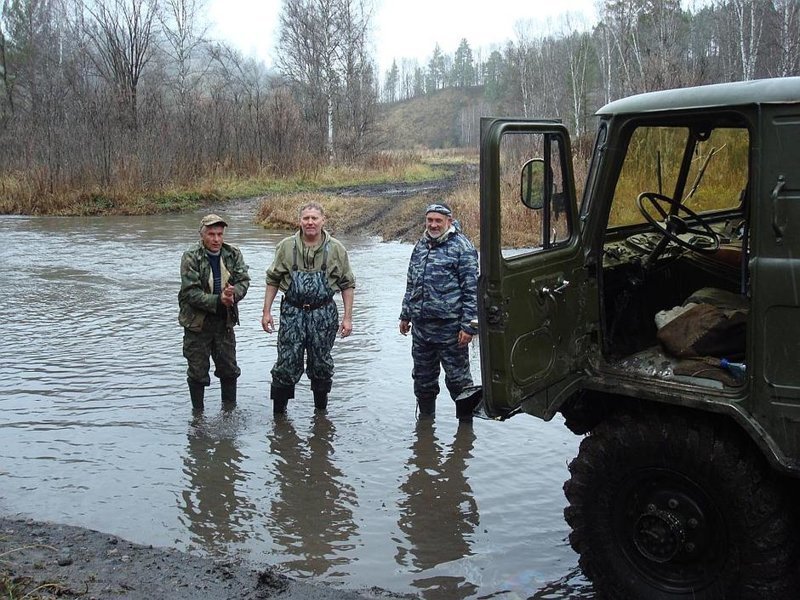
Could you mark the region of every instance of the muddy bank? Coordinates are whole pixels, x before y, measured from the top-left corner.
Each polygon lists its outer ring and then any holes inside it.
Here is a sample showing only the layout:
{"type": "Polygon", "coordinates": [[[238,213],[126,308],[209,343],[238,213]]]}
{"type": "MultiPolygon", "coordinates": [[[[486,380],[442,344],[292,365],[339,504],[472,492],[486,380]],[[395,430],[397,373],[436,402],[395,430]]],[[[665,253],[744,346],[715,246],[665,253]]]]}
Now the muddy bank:
{"type": "Polygon", "coordinates": [[[87,529],[43,522],[0,517],[0,598],[60,598],[152,600],[162,598],[173,600],[233,599],[328,600],[356,600],[386,598],[408,598],[377,589],[351,591],[300,582],[280,574],[270,568],[256,570],[231,560],[216,560],[180,552],[175,549],[138,545],[114,536],[87,529]]]}
{"type": "Polygon", "coordinates": [[[312,194],[291,195],[277,194],[255,199],[254,213],[256,222],[268,228],[293,229],[297,222],[296,211],[298,204],[311,200],[320,202],[325,208],[328,220],[327,227],[337,235],[362,235],[379,237],[386,241],[393,240],[412,242],[419,238],[424,223],[423,209],[430,202],[449,202],[459,218],[469,209],[477,214],[477,207],[468,208],[469,201],[461,197],[465,190],[472,190],[476,202],[478,181],[478,164],[473,164],[443,165],[447,175],[439,179],[421,182],[394,182],[322,189],[312,194]]]}
{"type": "Polygon", "coordinates": [[[374,199],[372,206],[365,209],[361,218],[354,221],[343,220],[340,226],[342,232],[350,235],[359,233],[378,236],[386,240],[396,240],[410,242],[416,241],[420,235],[423,221],[421,212],[428,203],[445,201],[454,204],[453,194],[462,186],[478,186],[478,164],[473,164],[445,165],[448,172],[447,176],[437,180],[413,183],[401,182],[373,185],[364,185],[325,191],[333,197],[346,198],[358,197],[374,199]]]}

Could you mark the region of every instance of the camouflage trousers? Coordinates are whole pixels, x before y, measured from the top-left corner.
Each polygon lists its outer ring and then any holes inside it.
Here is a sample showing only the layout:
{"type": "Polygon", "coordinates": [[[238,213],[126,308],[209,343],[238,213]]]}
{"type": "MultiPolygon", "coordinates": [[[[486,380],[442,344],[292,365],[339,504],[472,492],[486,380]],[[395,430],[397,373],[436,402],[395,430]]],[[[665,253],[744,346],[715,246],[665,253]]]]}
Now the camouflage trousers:
{"type": "Polygon", "coordinates": [[[457,340],[460,327],[458,322],[434,320],[412,322],[412,346],[414,393],[417,398],[435,398],[440,391],[439,382],[440,371],[443,367],[445,374],[445,385],[454,400],[463,389],[473,384],[470,368],[468,346],[458,346],[457,340]]]}
{"type": "Polygon", "coordinates": [[[210,366],[210,359],[213,359],[215,367],[214,375],[221,379],[234,379],[239,377],[241,371],[237,364],[236,355],[236,342],[233,328],[227,326],[225,319],[209,315],[204,320],[202,331],[196,332],[184,328],[183,353],[188,362],[187,378],[205,386],[210,384],[209,370],[210,366]]]}
{"type": "Polygon", "coordinates": [[[292,305],[284,300],[281,304],[277,347],[278,355],[277,360],[271,371],[273,385],[291,389],[300,379],[304,371],[304,355],[306,360],[305,372],[312,382],[316,380],[332,380],[334,365],[331,353],[338,329],[338,311],[335,302],[331,301],[320,307],[308,310],[292,305]]]}

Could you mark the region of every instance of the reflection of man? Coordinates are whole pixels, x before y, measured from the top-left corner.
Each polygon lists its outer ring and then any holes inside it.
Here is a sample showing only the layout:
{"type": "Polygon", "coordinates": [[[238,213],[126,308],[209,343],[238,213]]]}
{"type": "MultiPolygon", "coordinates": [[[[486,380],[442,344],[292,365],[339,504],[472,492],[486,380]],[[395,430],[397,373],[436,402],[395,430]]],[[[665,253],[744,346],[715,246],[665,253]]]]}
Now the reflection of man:
{"type": "Polygon", "coordinates": [[[229,407],[236,403],[236,382],[241,372],[236,360],[236,343],[233,327],[239,323],[238,302],[246,295],[250,282],[247,266],[239,249],[222,241],[227,223],[219,216],[210,213],[201,220],[199,244],[183,253],[181,261],[181,288],[179,294],[179,322],[184,328],[183,353],[188,362],[187,381],[194,410],[201,411],[204,407],[204,389],[210,384],[209,370],[211,357],[215,362],[215,374],[220,380],[222,404],[229,407]]]}
{"type": "Polygon", "coordinates": [[[192,541],[213,554],[227,554],[229,544],[244,541],[248,536],[246,529],[253,521],[255,509],[240,490],[247,477],[239,470],[243,457],[236,445],[235,432],[230,430],[232,423],[227,418],[209,423],[201,417],[195,420],[188,434],[188,451],[184,459],[184,472],[188,477],[188,482],[182,496],[183,501],[181,507],[185,514],[188,529],[193,535],[192,541]]]}
{"type": "MultiPolygon", "coordinates": [[[[470,486],[464,474],[467,461],[470,457],[475,437],[471,426],[459,426],[451,446],[450,454],[446,457],[436,436],[433,422],[429,420],[417,421],[416,436],[407,465],[408,478],[400,487],[405,497],[400,502],[399,528],[406,534],[410,547],[399,551],[396,560],[403,566],[407,552],[411,555],[411,562],[421,573],[438,565],[471,555],[470,538],[479,522],[479,514],[470,486]]],[[[477,586],[461,577],[439,575],[419,578],[414,582],[416,586],[427,591],[424,597],[461,598],[471,596],[477,592],[477,586]]]]}
{"type": "Polygon", "coordinates": [[[356,534],[352,508],[356,504],[355,489],[342,481],[342,474],[332,461],[334,429],[332,422],[325,415],[317,414],[307,443],[300,438],[290,420],[285,417],[277,419],[269,436],[271,454],[281,458],[275,464],[278,490],[270,511],[271,520],[269,528],[275,543],[285,549],[283,554],[302,557],[283,564],[304,575],[319,576],[326,574],[331,568],[350,561],[341,552],[350,547],[350,538],[356,534]]]}
{"type": "Polygon", "coordinates": [[[401,334],[412,333],[412,347],[414,391],[421,415],[433,415],[439,388],[440,365],[445,371],[445,384],[454,400],[463,389],[472,385],[469,361],[468,345],[476,331],[472,323],[477,317],[477,254],[472,244],[454,223],[450,208],[443,204],[431,204],[426,209],[426,228],[423,236],[414,247],[408,267],[406,292],[403,299],[399,327],[401,334]]]}
{"type": "Polygon", "coordinates": [[[316,411],[326,411],[334,368],[331,352],[337,332],[344,338],[352,333],[352,314],[355,280],[345,247],[324,229],[325,215],[321,205],[312,201],[300,207],[299,232],[281,241],[276,248],[274,260],[266,272],[266,288],[261,327],[269,334],[274,330],[272,304],[279,290],[284,292],[280,307],[280,325],[278,333],[278,358],[272,370],[271,395],[274,413],[286,412],[288,400],[294,397],[295,386],[305,370],[310,380],[316,411]],[[338,311],[333,298],[336,291],[341,291],[344,312],[340,326],[338,320],[338,311]]]}

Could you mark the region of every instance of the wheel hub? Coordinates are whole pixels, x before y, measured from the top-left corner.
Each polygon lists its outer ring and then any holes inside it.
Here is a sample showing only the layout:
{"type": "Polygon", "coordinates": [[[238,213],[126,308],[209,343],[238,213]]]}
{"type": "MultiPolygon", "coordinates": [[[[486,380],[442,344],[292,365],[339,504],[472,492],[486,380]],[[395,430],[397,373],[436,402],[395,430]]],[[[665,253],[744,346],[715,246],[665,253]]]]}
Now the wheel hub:
{"type": "Polygon", "coordinates": [[[660,563],[668,562],[673,559],[683,548],[686,537],[686,532],[679,518],[670,511],[660,510],[651,505],[646,513],[641,515],[636,522],[634,530],[634,543],[639,552],[648,559],[660,563]]]}

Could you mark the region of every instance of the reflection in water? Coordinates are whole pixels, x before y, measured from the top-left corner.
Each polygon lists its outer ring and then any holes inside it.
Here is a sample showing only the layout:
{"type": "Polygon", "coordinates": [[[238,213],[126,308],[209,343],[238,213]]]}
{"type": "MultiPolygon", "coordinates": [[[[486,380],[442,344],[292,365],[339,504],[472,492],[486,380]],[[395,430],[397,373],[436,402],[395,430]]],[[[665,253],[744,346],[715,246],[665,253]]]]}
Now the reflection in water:
{"type": "Polygon", "coordinates": [[[575,568],[558,580],[547,584],[527,599],[530,600],[549,600],[578,598],[585,599],[589,599],[595,597],[590,584],[584,579],[580,570],[575,568]]]}
{"type": "Polygon", "coordinates": [[[288,416],[275,418],[273,431],[268,434],[271,452],[275,457],[275,472],[278,489],[272,504],[269,527],[275,543],[285,549],[283,554],[295,558],[281,563],[300,576],[322,576],[334,566],[347,564],[351,560],[345,555],[354,545],[349,541],[356,533],[352,507],[356,506],[356,495],[353,487],[345,482],[342,473],[332,462],[334,431],[333,423],[324,414],[316,414],[308,441],[301,440],[288,416]]]}
{"type": "MultiPolygon", "coordinates": [[[[472,554],[470,540],[479,521],[478,509],[465,473],[467,460],[471,457],[475,436],[471,424],[462,424],[457,428],[448,456],[436,438],[434,420],[418,420],[416,430],[416,438],[411,447],[412,452],[407,464],[408,478],[400,487],[403,497],[399,500],[400,514],[398,525],[408,538],[410,548],[399,548],[395,558],[398,563],[406,567],[409,552],[411,563],[419,573],[446,562],[455,561],[472,554]]],[[[424,598],[464,598],[477,592],[477,586],[462,577],[440,575],[415,579],[414,586],[423,590],[424,598]]]]}
{"type": "Polygon", "coordinates": [[[224,412],[212,420],[200,414],[193,419],[188,434],[188,451],[184,459],[184,473],[188,480],[188,488],[182,492],[182,509],[188,522],[187,527],[192,535],[192,541],[213,555],[225,555],[229,544],[244,541],[248,535],[245,528],[251,522],[256,511],[254,505],[240,492],[247,475],[239,469],[243,456],[236,446],[236,412],[224,412]]]}
{"type": "MultiPolygon", "coordinates": [[[[464,485],[462,468],[447,468],[449,482],[437,481],[431,473],[416,475],[401,489],[420,460],[409,461],[415,407],[411,377],[410,339],[399,335],[394,315],[404,290],[411,245],[361,237],[343,238],[359,281],[354,310],[356,332],[335,344],[336,375],[329,414],[336,428],[331,452],[332,429],[312,440],[311,401],[307,388],[290,414],[299,437],[273,431],[271,408],[265,401],[269,370],[276,357],[275,339],[261,329],[263,274],[285,232],[269,231],[251,221],[257,202],[239,202],[182,214],[112,217],[0,217],[5,243],[0,249],[0,286],[13,291],[0,304],[0,458],[0,512],[97,529],[145,544],[240,554],[274,564],[295,560],[308,572],[322,572],[323,582],[364,589],[374,585],[395,591],[418,591],[414,579],[437,575],[461,575],[480,587],[476,595],[511,600],[528,597],[550,581],[548,592],[564,585],[563,598],[590,598],[577,585],[589,586],[579,575],[562,583],[561,577],[577,567],[577,557],[565,540],[569,530],[561,517],[565,501],[561,487],[581,439],[562,426],[524,417],[501,424],[475,421],[476,439],[467,459],[468,488],[464,485]],[[210,211],[232,219],[231,238],[243,251],[254,276],[248,296],[241,304],[237,333],[239,407],[227,416],[214,409],[189,429],[186,419],[190,413],[177,313],[178,267],[182,251],[197,241],[197,220],[210,211]],[[426,523],[423,502],[406,497],[420,476],[474,497],[480,508],[480,529],[470,534],[462,513],[456,521],[426,523]],[[429,553],[425,527],[452,535],[429,553]],[[423,571],[426,565],[466,555],[423,571]],[[398,527],[401,500],[407,511],[398,527]],[[306,564],[312,551],[318,564],[306,564]],[[80,255],[63,249],[80,247],[80,255]]],[[[446,415],[428,435],[428,460],[435,468],[448,461],[456,423],[446,415]]],[[[479,381],[477,347],[472,347],[473,376],[479,381]]],[[[216,379],[208,393],[219,398],[216,379]]],[[[436,502],[453,505],[452,494],[436,502]]],[[[475,511],[460,500],[463,512],[475,511]]]]}

